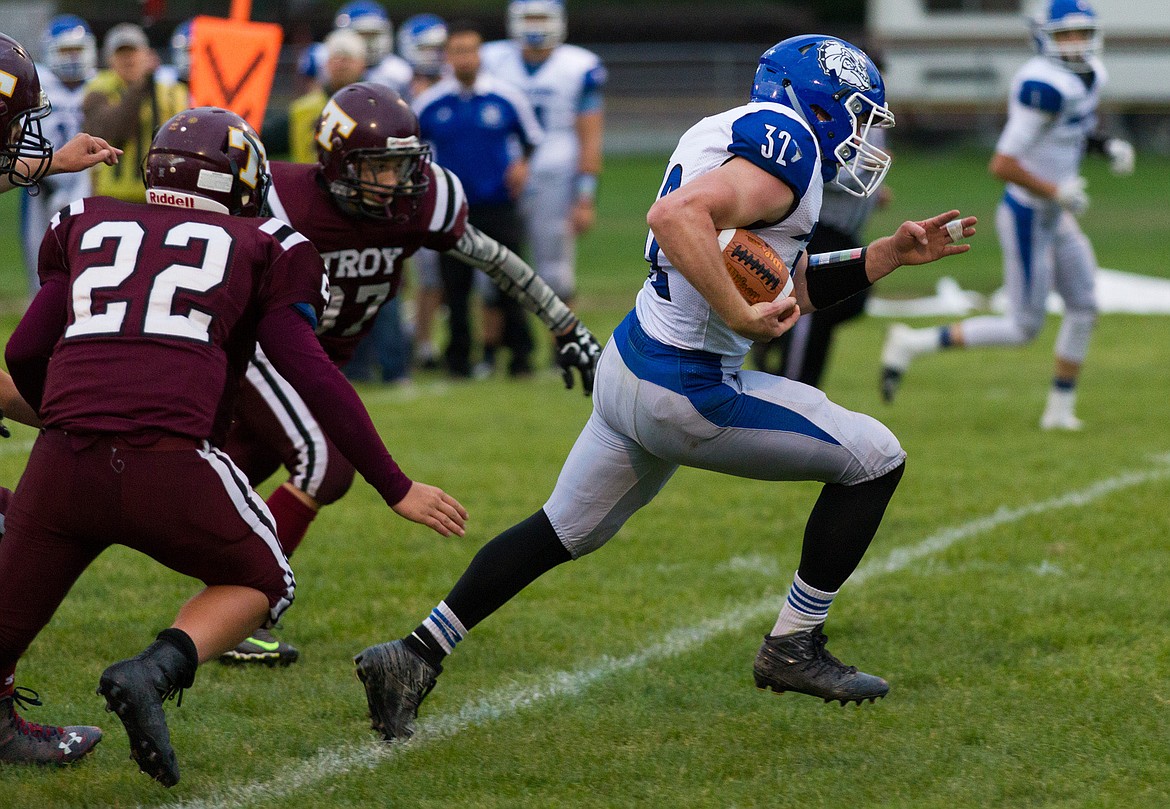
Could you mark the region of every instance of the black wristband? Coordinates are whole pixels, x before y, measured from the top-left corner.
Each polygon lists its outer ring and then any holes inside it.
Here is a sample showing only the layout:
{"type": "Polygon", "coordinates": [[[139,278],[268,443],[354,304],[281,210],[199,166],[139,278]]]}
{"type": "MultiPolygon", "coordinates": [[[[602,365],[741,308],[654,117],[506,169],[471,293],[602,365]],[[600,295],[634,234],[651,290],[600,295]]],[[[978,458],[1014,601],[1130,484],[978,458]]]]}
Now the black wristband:
{"type": "Polygon", "coordinates": [[[806,290],[809,300],[816,309],[827,308],[871,286],[872,282],[868,278],[865,268],[867,248],[863,248],[811,255],[805,273],[806,290]]]}

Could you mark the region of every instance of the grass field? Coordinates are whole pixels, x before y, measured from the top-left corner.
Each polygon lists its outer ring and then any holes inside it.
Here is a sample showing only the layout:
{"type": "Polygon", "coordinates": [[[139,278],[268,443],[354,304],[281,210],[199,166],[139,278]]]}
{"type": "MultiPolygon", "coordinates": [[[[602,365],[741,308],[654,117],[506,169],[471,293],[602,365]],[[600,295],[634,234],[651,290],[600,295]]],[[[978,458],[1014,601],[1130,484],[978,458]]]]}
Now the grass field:
{"type": "MultiPolygon", "coordinates": [[[[0,767],[0,807],[502,807],[688,806],[701,807],[1101,807],[1170,805],[1170,704],[1165,689],[1170,650],[1166,571],[1170,568],[1169,320],[1112,314],[1101,319],[1081,388],[1082,434],[1041,435],[1036,426],[1048,382],[1056,319],[1030,348],[941,355],[916,363],[895,407],[877,399],[877,361],[887,322],[868,319],[842,330],[825,388],[837,402],[881,417],[909,450],[908,472],[864,564],[836,602],[827,627],[832,652],[892,682],[888,699],[859,708],[755,691],[749,670],[761,636],[770,628],[798,560],[802,528],[818,486],[743,481],[687,469],[604,550],[548,574],[468,636],[423,707],[419,734],[405,747],[375,744],[350,657],[364,646],[408,632],[442,598],[482,542],[540,507],[590,407],[578,391],[564,393],[556,377],[452,385],[424,374],[409,387],[361,389],[386,442],[409,474],[455,493],[473,514],[466,539],[442,539],[388,512],[364,482],[320,516],[293,562],[300,588],[282,633],[302,650],[302,663],[280,671],[205,666],[180,709],[168,702],[168,716],[184,779],[169,792],[135,771],[121,726],[92,692],[105,665],[140,650],[192,592],[195,583],[115,547],[84,576],[20,665],[18,682],[39,690],[47,706],[26,712],[33,721],[100,724],[108,735],[91,758],[67,771],[0,767]]],[[[986,293],[999,285],[999,257],[991,221],[999,190],[984,172],[985,153],[899,153],[889,179],[896,203],[877,217],[874,232],[954,206],[984,219],[972,253],[931,268],[905,268],[881,283],[882,295],[925,294],[943,273],[986,293]]],[[[644,211],[660,181],[661,159],[626,159],[606,167],[599,229],[581,244],[581,312],[600,337],[609,336],[643,279],[644,211]]],[[[1094,207],[1083,222],[1104,266],[1170,277],[1170,160],[1140,156],[1138,176],[1122,181],[1090,165],[1094,207]]],[[[10,332],[24,298],[16,243],[0,242],[3,330],[10,332]]],[[[0,448],[0,481],[17,481],[34,433],[18,425],[0,448]]],[[[14,194],[0,200],[5,233],[15,230],[14,194]]]]}

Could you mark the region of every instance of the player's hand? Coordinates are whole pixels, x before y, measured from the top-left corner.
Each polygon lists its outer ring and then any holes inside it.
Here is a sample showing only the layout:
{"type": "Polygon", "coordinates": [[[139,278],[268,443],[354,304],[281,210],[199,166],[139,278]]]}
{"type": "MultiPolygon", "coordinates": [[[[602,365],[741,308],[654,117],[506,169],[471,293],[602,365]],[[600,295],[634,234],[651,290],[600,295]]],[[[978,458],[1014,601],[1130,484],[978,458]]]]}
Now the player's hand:
{"type": "Polygon", "coordinates": [[[592,392],[597,362],[601,353],[601,347],[588,329],[578,321],[570,330],[556,337],[557,352],[556,363],[561,368],[566,389],[572,389],[574,382],[574,368],[580,373],[584,395],[589,396],[592,392]]]}
{"type": "Polygon", "coordinates": [[[876,280],[899,266],[924,264],[949,256],[960,254],[970,250],[970,245],[956,243],[947,227],[948,223],[956,220],[961,224],[963,238],[969,238],[975,234],[978,220],[975,216],[961,217],[959,210],[952,210],[921,221],[905,221],[892,236],[877,240],[871,247],[873,262],[872,270],[867,256],[867,272],[871,280],[876,280]]]}
{"type": "Polygon", "coordinates": [[[757,342],[767,342],[785,333],[795,325],[801,314],[795,298],[796,297],[779,297],[772,301],[762,301],[749,307],[749,318],[734,329],[740,335],[757,342]]]}
{"type": "Polygon", "coordinates": [[[406,496],[392,507],[397,514],[412,521],[426,526],[445,537],[456,535],[461,537],[465,535],[465,523],[468,517],[468,512],[457,500],[437,487],[414,481],[406,496]]]}
{"type": "Polygon", "coordinates": [[[1079,176],[1075,176],[1058,185],[1055,201],[1064,209],[1076,216],[1083,214],[1089,206],[1089,198],[1086,192],[1087,180],[1079,176]]]}
{"type": "Polygon", "coordinates": [[[1125,176],[1133,174],[1135,167],[1135,149],[1129,142],[1119,138],[1109,138],[1104,145],[1105,152],[1109,159],[1111,172],[1116,175],[1125,176]]]}
{"type": "Polygon", "coordinates": [[[581,196],[577,199],[571,210],[571,225],[574,235],[581,235],[593,228],[596,218],[596,206],[593,198],[581,196]]]}
{"type": "Polygon", "coordinates": [[[112,146],[104,139],[84,133],[79,133],[54,153],[48,174],[70,173],[85,170],[100,163],[115,165],[123,151],[112,146]]]}

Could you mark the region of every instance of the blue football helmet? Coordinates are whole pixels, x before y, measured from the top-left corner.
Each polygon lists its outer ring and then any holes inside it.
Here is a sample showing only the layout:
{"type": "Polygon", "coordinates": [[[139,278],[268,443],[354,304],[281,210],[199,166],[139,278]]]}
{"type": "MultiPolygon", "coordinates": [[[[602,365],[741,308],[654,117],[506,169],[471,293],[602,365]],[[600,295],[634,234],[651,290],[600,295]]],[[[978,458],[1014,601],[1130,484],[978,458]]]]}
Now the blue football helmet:
{"type": "Polygon", "coordinates": [[[193,31],[193,18],[180,23],[172,34],[170,41],[171,62],[181,80],[189,82],[191,62],[191,51],[193,31]]]}
{"type": "Polygon", "coordinates": [[[858,197],[867,197],[879,186],[890,166],[891,156],[867,140],[872,129],[894,126],[894,117],[885,104],[884,83],[874,63],[864,52],[845,41],[827,35],[800,35],[780,42],[761,55],[751,92],[751,101],[771,101],[790,107],[802,117],[815,134],[821,154],[823,181],[834,181],[847,192],[858,197]]]}
{"type": "Polygon", "coordinates": [[[1031,21],[1033,40],[1039,52],[1060,65],[1076,72],[1088,72],[1093,69],[1088,60],[1099,56],[1103,47],[1103,38],[1096,14],[1087,0],[1053,0],[1031,21]],[[1068,32],[1081,32],[1083,36],[1071,39],[1056,36],[1068,32]]]}
{"type": "Polygon", "coordinates": [[[299,56],[297,63],[297,73],[304,78],[317,81],[321,75],[328,56],[328,50],[323,42],[309,44],[299,56]]]}
{"type": "Polygon", "coordinates": [[[374,68],[392,51],[394,41],[392,24],[383,6],[375,0],[353,0],[340,7],[335,19],[335,28],[340,29],[350,28],[362,36],[367,48],[367,67],[374,68]]]}
{"type": "Polygon", "coordinates": [[[447,28],[443,19],[434,14],[424,13],[410,17],[400,25],[397,38],[399,55],[409,63],[416,74],[429,77],[436,77],[440,75],[445,62],[444,48],[447,40],[447,28]]]}
{"type": "Polygon", "coordinates": [[[76,15],[66,14],[52,17],[44,33],[44,50],[49,68],[62,82],[75,83],[86,81],[96,73],[97,60],[97,51],[96,40],[87,22],[76,15]]]}
{"type": "Polygon", "coordinates": [[[564,42],[566,35],[566,18],[564,4],[559,0],[511,0],[508,6],[507,28],[508,36],[522,47],[541,49],[551,49],[564,42]]]}

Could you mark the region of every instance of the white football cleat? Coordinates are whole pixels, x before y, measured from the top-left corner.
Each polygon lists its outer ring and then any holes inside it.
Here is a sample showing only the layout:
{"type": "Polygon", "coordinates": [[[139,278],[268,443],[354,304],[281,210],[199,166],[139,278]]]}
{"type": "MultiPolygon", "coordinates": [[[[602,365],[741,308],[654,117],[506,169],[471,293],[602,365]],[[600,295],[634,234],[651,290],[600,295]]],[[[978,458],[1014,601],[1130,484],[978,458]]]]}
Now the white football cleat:
{"type": "Polygon", "coordinates": [[[881,386],[882,399],[891,403],[904,375],[914,357],[939,349],[938,330],[933,328],[915,329],[900,323],[890,326],[883,348],[881,358],[882,365],[881,386]]]}
{"type": "Polygon", "coordinates": [[[1084,425],[1083,421],[1070,412],[1051,411],[1046,409],[1040,421],[1040,428],[1045,431],[1063,430],[1064,431],[1079,431],[1083,429],[1084,425]]]}

